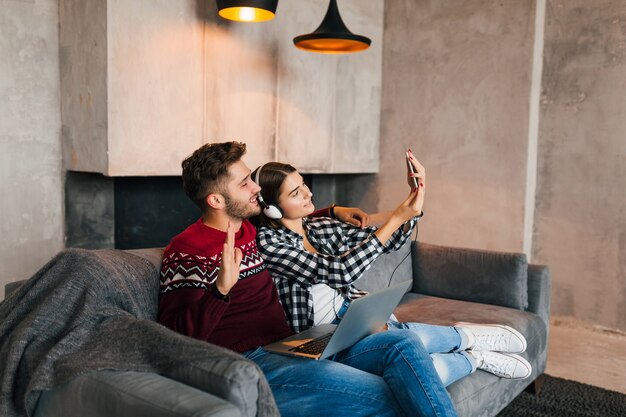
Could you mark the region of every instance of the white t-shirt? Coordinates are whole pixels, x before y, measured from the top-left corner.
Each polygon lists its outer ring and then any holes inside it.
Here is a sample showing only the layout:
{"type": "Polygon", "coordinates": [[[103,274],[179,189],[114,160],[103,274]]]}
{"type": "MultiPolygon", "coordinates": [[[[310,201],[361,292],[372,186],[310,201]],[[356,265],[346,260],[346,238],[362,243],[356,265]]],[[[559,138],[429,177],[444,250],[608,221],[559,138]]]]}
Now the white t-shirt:
{"type": "Polygon", "coordinates": [[[336,313],[338,313],[343,303],[344,298],[339,291],[332,288],[325,284],[316,284],[311,287],[311,292],[313,303],[314,321],[314,325],[331,323],[336,317],[336,313]]]}

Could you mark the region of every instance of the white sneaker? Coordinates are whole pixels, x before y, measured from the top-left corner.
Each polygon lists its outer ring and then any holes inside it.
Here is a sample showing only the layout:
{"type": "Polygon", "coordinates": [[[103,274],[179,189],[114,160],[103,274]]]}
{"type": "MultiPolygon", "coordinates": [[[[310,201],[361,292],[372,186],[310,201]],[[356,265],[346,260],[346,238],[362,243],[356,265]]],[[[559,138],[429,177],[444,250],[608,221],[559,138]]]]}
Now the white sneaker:
{"type": "Polygon", "coordinates": [[[460,327],[467,333],[470,339],[468,349],[485,351],[489,351],[513,353],[523,353],[526,349],[527,343],[523,335],[509,326],[497,324],[479,324],[460,322],[455,324],[455,327],[460,327]]]}
{"type": "Polygon", "coordinates": [[[476,359],[478,368],[502,378],[513,379],[524,379],[530,376],[532,372],[532,368],[529,362],[520,356],[515,354],[493,352],[489,351],[478,351],[470,350],[469,353],[476,359]]]}

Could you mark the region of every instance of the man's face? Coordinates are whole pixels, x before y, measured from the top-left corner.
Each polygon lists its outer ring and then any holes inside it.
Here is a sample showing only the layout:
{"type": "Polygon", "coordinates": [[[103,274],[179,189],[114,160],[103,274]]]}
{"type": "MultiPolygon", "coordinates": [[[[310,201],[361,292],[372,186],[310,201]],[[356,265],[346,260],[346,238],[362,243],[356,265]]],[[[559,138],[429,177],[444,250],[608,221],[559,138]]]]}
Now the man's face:
{"type": "Polygon", "coordinates": [[[226,212],[231,218],[244,220],[254,216],[260,214],[261,208],[257,200],[257,195],[261,188],[251,179],[251,172],[244,162],[240,160],[228,167],[229,179],[226,185],[226,189],[223,193],[226,207],[226,212]]]}

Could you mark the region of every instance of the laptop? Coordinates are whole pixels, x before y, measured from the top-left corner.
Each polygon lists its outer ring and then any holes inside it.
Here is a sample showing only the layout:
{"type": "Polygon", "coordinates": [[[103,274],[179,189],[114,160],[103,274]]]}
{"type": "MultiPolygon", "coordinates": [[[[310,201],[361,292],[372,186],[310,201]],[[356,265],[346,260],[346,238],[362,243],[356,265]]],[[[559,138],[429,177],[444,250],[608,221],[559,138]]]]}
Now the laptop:
{"type": "Polygon", "coordinates": [[[348,309],[339,324],[325,324],[316,326],[297,334],[264,346],[264,350],[285,355],[310,358],[318,360],[326,358],[351,346],[365,337],[380,330],[386,323],[393,311],[412,284],[411,280],[405,282],[365,296],[352,301],[348,309]]]}

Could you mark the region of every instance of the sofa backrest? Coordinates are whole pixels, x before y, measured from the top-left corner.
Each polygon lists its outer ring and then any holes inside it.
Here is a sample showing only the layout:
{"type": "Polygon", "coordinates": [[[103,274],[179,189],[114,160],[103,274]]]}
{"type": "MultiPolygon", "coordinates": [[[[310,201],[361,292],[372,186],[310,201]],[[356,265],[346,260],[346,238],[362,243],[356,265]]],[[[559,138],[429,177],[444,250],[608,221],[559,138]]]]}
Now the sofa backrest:
{"type": "Polygon", "coordinates": [[[160,272],[162,259],[164,248],[147,248],[145,249],[124,250],[127,252],[143,258],[151,262],[155,267],[160,272]]]}
{"type": "Polygon", "coordinates": [[[362,277],[355,282],[355,286],[359,289],[372,292],[386,288],[391,285],[410,280],[412,280],[413,272],[411,250],[411,241],[409,240],[397,251],[380,255],[370,268],[366,271],[362,277]]]}
{"type": "Polygon", "coordinates": [[[19,280],[21,281],[11,282],[6,284],[5,287],[5,298],[9,296],[10,292],[11,293],[21,286],[26,280],[19,280]]]}
{"type": "Polygon", "coordinates": [[[435,245],[418,242],[414,246],[413,258],[414,270],[414,282],[413,291],[418,293],[432,296],[490,304],[513,308],[524,311],[528,305],[528,289],[527,285],[528,267],[526,255],[520,253],[502,252],[435,245]]]}

